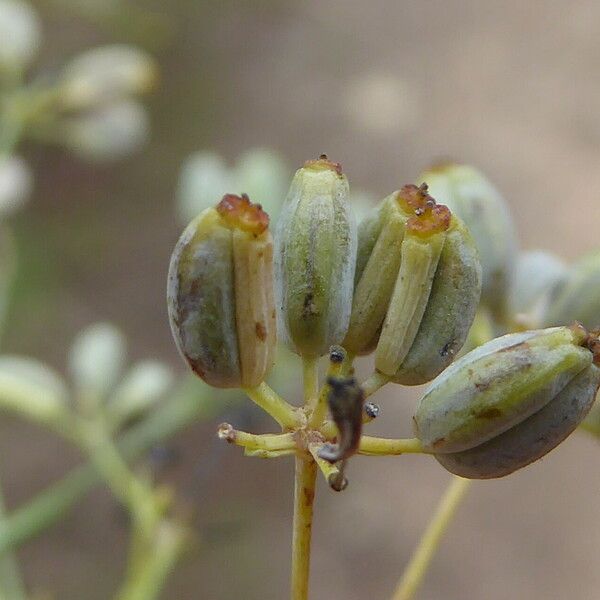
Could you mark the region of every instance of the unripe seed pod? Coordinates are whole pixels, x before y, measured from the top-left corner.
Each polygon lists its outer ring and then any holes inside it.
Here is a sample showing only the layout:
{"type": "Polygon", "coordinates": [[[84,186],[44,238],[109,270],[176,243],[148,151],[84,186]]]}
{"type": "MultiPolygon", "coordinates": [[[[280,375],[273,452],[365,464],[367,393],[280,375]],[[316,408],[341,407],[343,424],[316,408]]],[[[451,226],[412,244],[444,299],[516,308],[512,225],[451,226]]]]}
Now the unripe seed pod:
{"type": "Polygon", "coordinates": [[[472,235],[478,249],[482,267],[482,302],[489,306],[499,316],[505,316],[506,302],[515,262],[517,245],[515,227],[507,205],[501,195],[483,174],[471,166],[449,163],[430,168],[421,175],[420,180],[427,183],[431,194],[440,202],[448,206],[450,210],[464,221],[472,235]]]}
{"type": "Polygon", "coordinates": [[[434,381],[422,399],[415,416],[416,432],[424,447],[434,453],[443,466],[462,476],[474,478],[500,477],[536,460],[551,450],[576,428],[592,405],[600,380],[598,337],[578,325],[506,335],[488,342],[458,360],[434,381]]]}
{"type": "Polygon", "coordinates": [[[562,325],[575,321],[581,322],[585,327],[594,328],[600,326],[600,252],[596,251],[581,258],[570,267],[562,281],[551,291],[542,320],[544,325],[562,325]]]}
{"type": "Polygon", "coordinates": [[[317,160],[309,161],[295,174],[278,222],[275,239],[275,284],[279,333],[284,341],[297,353],[305,357],[315,357],[325,354],[330,346],[341,342],[347,330],[350,314],[357,245],[356,227],[348,199],[348,183],[339,165],[322,156],[317,160]]]}
{"type": "Polygon", "coordinates": [[[437,454],[435,459],[450,472],[462,477],[474,479],[486,479],[503,477],[539,459],[557,446],[575,430],[591,408],[600,382],[600,368],[593,364],[579,373],[545,406],[524,421],[487,442],[466,451],[448,454],[437,454]]]}
{"type": "Polygon", "coordinates": [[[464,224],[444,206],[437,205],[424,186],[407,185],[385,199],[379,207],[360,224],[355,292],[350,327],[343,344],[351,353],[364,354],[376,349],[375,368],[397,382],[409,385],[424,383],[442,371],[452,360],[467,336],[479,299],[481,283],[481,272],[474,244],[464,224]]]}
{"type": "Polygon", "coordinates": [[[168,305],[171,328],[179,350],[194,372],[211,385],[224,388],[256,386],[263,380],[273,361],[276,339],[273,291],[272,240],[268,227],[268,216],[259,205],[251,204],[247,196],[226,195],[216,208],[208,208],[189,224],[178,241],[171,259],[168,284],[168,305]]]}
{"type": "Polygon", "coordinates": [[[406,357],[393,377],[393,381],[405,385],[418,385],[428,382],[444,370],[456,357],[466,340],[475,316],[481,293],[481,266],[475,245],[464,223],[453,215],[442,250],[426,307],[418,332],[406,357]]]}

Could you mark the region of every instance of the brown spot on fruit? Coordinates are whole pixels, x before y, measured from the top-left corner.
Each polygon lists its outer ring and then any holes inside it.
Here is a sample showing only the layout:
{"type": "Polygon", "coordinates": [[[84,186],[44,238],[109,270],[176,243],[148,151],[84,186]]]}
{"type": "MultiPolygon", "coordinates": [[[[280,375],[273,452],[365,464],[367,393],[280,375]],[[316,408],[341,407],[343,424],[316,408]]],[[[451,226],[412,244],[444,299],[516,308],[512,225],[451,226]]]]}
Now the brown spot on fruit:
{"type": "Polygon", "coordinates": [[[312,506],[314,499],[315,493],[314,489],[308,488],[303,488],[304,500],[306,506],[312,506]]]}
{"type": "Polygon", "coordinates": [[[255,329],[256,335],[259,340],[263,342],[266,340],[267,334],[266,328],[262,322],[256,322],[255,325],[255,329]]]}
{"type": "Polygon", "coordinates": [[[493,407],[489,407],[479,411],[473,412],[473,415],[478,418],[489,419],[493,419],[498,418],[502,416],[502,412],[497,408],[493,407]]]}
{"type": "Polygon", "coordinates": [[[307,318],[317,314],[317,309],[314,303],[313,299],[314,297],[312,293],[307,293],[304,299],[303,306],[303,318],[307,318]]]}

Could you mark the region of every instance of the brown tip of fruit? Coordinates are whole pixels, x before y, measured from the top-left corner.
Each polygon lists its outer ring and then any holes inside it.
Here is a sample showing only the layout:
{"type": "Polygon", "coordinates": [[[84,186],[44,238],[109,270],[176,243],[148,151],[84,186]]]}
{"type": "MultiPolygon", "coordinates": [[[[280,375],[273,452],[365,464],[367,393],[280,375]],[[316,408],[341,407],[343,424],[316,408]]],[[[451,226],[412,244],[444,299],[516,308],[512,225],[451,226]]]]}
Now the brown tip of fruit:
{"type": "MultiPolygon", "coordinates": [[[[596,329],[585,333],[587,333],[583,345],[592,353],[593,357],[593,361],[596,366],[600,366],[600,329],[596,329]]],[[[572,327],[578,326],[584,328],[581,324],[578,323],[572,327]]]]}
{"type": "Polygon", "coordinates": [[[335,171],[337,175],[342,176],[342,168],[341,164],[331,161],[326,154],[321,154],[318,159],[309,160],[304,163],[304,168],[316,170],[330,170],[335,171]]]}
{"type": "Polygon", "coordinates": [[[396,199],[398,203],[406,212],[418,214],[436,205],[434,198],[429,195],[427,183],[424,183],[419,186],[412,184],[404,185],[400,190],[396,199]]]}
{"type": "Polygon", "coordinates": [[[240,196],[232,194],[226,194],[215,208],[229,227],[241,229],[241,230],[258,235],[264,232],[269,227],[269,217],[260,204],[253,204],[245,193],[240,196]]]}
{"type": "Polygon", "coordinates": [[[421,237],[426,237],[434,234],[443,232],[447,230],[450,224],[451,218],[451,211],[444,205],[436,205],[431,208],[426,209],[425,211],[410,218],[407,222],[406,227],[408,231],[421,237]]]}

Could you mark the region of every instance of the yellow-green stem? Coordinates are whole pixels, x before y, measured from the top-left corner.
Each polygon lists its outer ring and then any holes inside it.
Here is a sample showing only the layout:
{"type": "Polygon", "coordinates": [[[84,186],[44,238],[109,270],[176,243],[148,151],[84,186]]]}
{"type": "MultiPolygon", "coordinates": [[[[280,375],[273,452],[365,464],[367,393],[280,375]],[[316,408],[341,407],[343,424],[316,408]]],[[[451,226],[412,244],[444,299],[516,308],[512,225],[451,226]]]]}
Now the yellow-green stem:
{"type": "Polygon", "coordinates": [[[344,482],[343,465],[336,463],[333,464],[319,456],[319,450],[325,445],[322,443],[311,443],[309,446],[309,450],[328,485],[335,491],[342,491],[348,482],[344,482]]]}
{"type": "Polygon", "coordinates": [[[438,546],[470,484],[471,480],[464,479],[455,476],[443,495],[437,508],[431,520],[401,578],[394,594],[391,600],[411,600],[421,583],[438,546]]]}
{"type": "Polygon", "coordinates": [[[348,351],[347,350],[345,359],[342,363],[340,376],[347,376],[353,373],[353,369],[354,369],[353,365],[356,355],[348,351]]]}
{"type": "Polygon", "coordinates": [[[294,516],[293,521],[292,546],[291,600],[308,600],[310,559],[310,553],[313,513],[313,506],[316,483],[317,466],[312,457],[308,458],[297,456],[295,460],[294,516]]]}
{"type": "Polygon", "coordinates": [[[269,386],[264,382],[254,388],[245,388],[244,391],[249,398],[271,416],[284,429],[288,428],[291,429],[299,426],[299,416],[297,410],[289,404],[282,398],[269,386]]]}
{"type": "Polygon", "coordinates": [[[289,450],[296,448],[296,442],[292,433],[270,434],[253,434],[234,429],[229,423],[224,423],[219,426],[217,434],[219,438],[231,443],[241,446],[251,451],[266,451],[273,452],[289,450]]]}
{"type": "Polygon", "coordinates": [[[104,478],[114,494],[129,510],[137,527],[146,539],[150,538],[159,516],[156,507],[154,490],[133,473],[102,426],[96,421],[88,422],[82,422],[80,440],[82,447],[86,448],[90,458],[104,478]]]}
{"type": "Polygon", "coordinates": [[[381,373],[375,370],[361,385],[363,389],[366,398],[372,395],[382,387],[390,382],[390,377],[381,373]]]}
{"type": "Polygon", "coordinates": [[[117,600],[152,600],[159,597],[163,587],[164,582],[173,568],[184,546],[186,538],[186,530],[177,524],[163,521],[157,530],[153,551],[147,556],[145,561],[132,571],[125,584],[117,596],[117,600]]]}
{"type": "Polygon", "coordinates": [[[363,435],[360,440],[359,453],[369,455],[396,455],[408,453],[428,453],[423,447],[420,441],[416,438],[396,439],[372,437],[363,435]]]}
{"type": "Polygon", "coordinates": [[[318,368],[318,358],[307,358],[303,357],[302,361],[303,367],[303,377],[304,399],[304,403],[310,414],[314,413],[319,402],[318,368]]]}
{"type": "MultiPolygon", "coordinates": [[[[317,464],[310,454],[296,456],[295,461],[294,507],[293,518],[292,545],[291,588],[290,600],[307,600],[308,596],[313,508],[316,485],[317,464]]],[[[303,358],[303,388],[304,408],[311,414],[316,409],[316,405],[319,399],[318,388],[318,358],[303,358]]]]}
{"type": "MultiPolygon", "coordinates": [[[[308,422],[309,428],[319,428],[327,416],[328,408],[328,404],[327,400],[329,392],[329,387],[326,383],[322,388],[319,394],[316,404],[308,422]]],[[[327,373],[327,377],[339,377],[345,375],[346,363],[348,358],[346,353],[343,361],[341,363],[335,362],[330,362],[327,373]]]]}

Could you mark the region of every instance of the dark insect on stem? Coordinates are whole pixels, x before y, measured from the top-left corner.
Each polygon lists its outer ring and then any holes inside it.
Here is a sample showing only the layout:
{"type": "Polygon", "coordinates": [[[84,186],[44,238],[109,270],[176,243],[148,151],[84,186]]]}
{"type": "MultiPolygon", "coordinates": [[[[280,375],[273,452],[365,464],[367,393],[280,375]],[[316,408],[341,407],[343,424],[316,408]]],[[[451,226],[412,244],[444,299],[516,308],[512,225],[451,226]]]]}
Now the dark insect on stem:
{"type": "Polygon", "coordinates": [[[327,444],[319,452],[320,457],[332,463],[347,459],[357,451],[359,445],[362,429],[364,397],[364,392],[354,378],[346,378],[328,377],[327,382],[330,389],[327,397],[330,413],[339,431],[339,436],[337,444],[327,444]]]}

